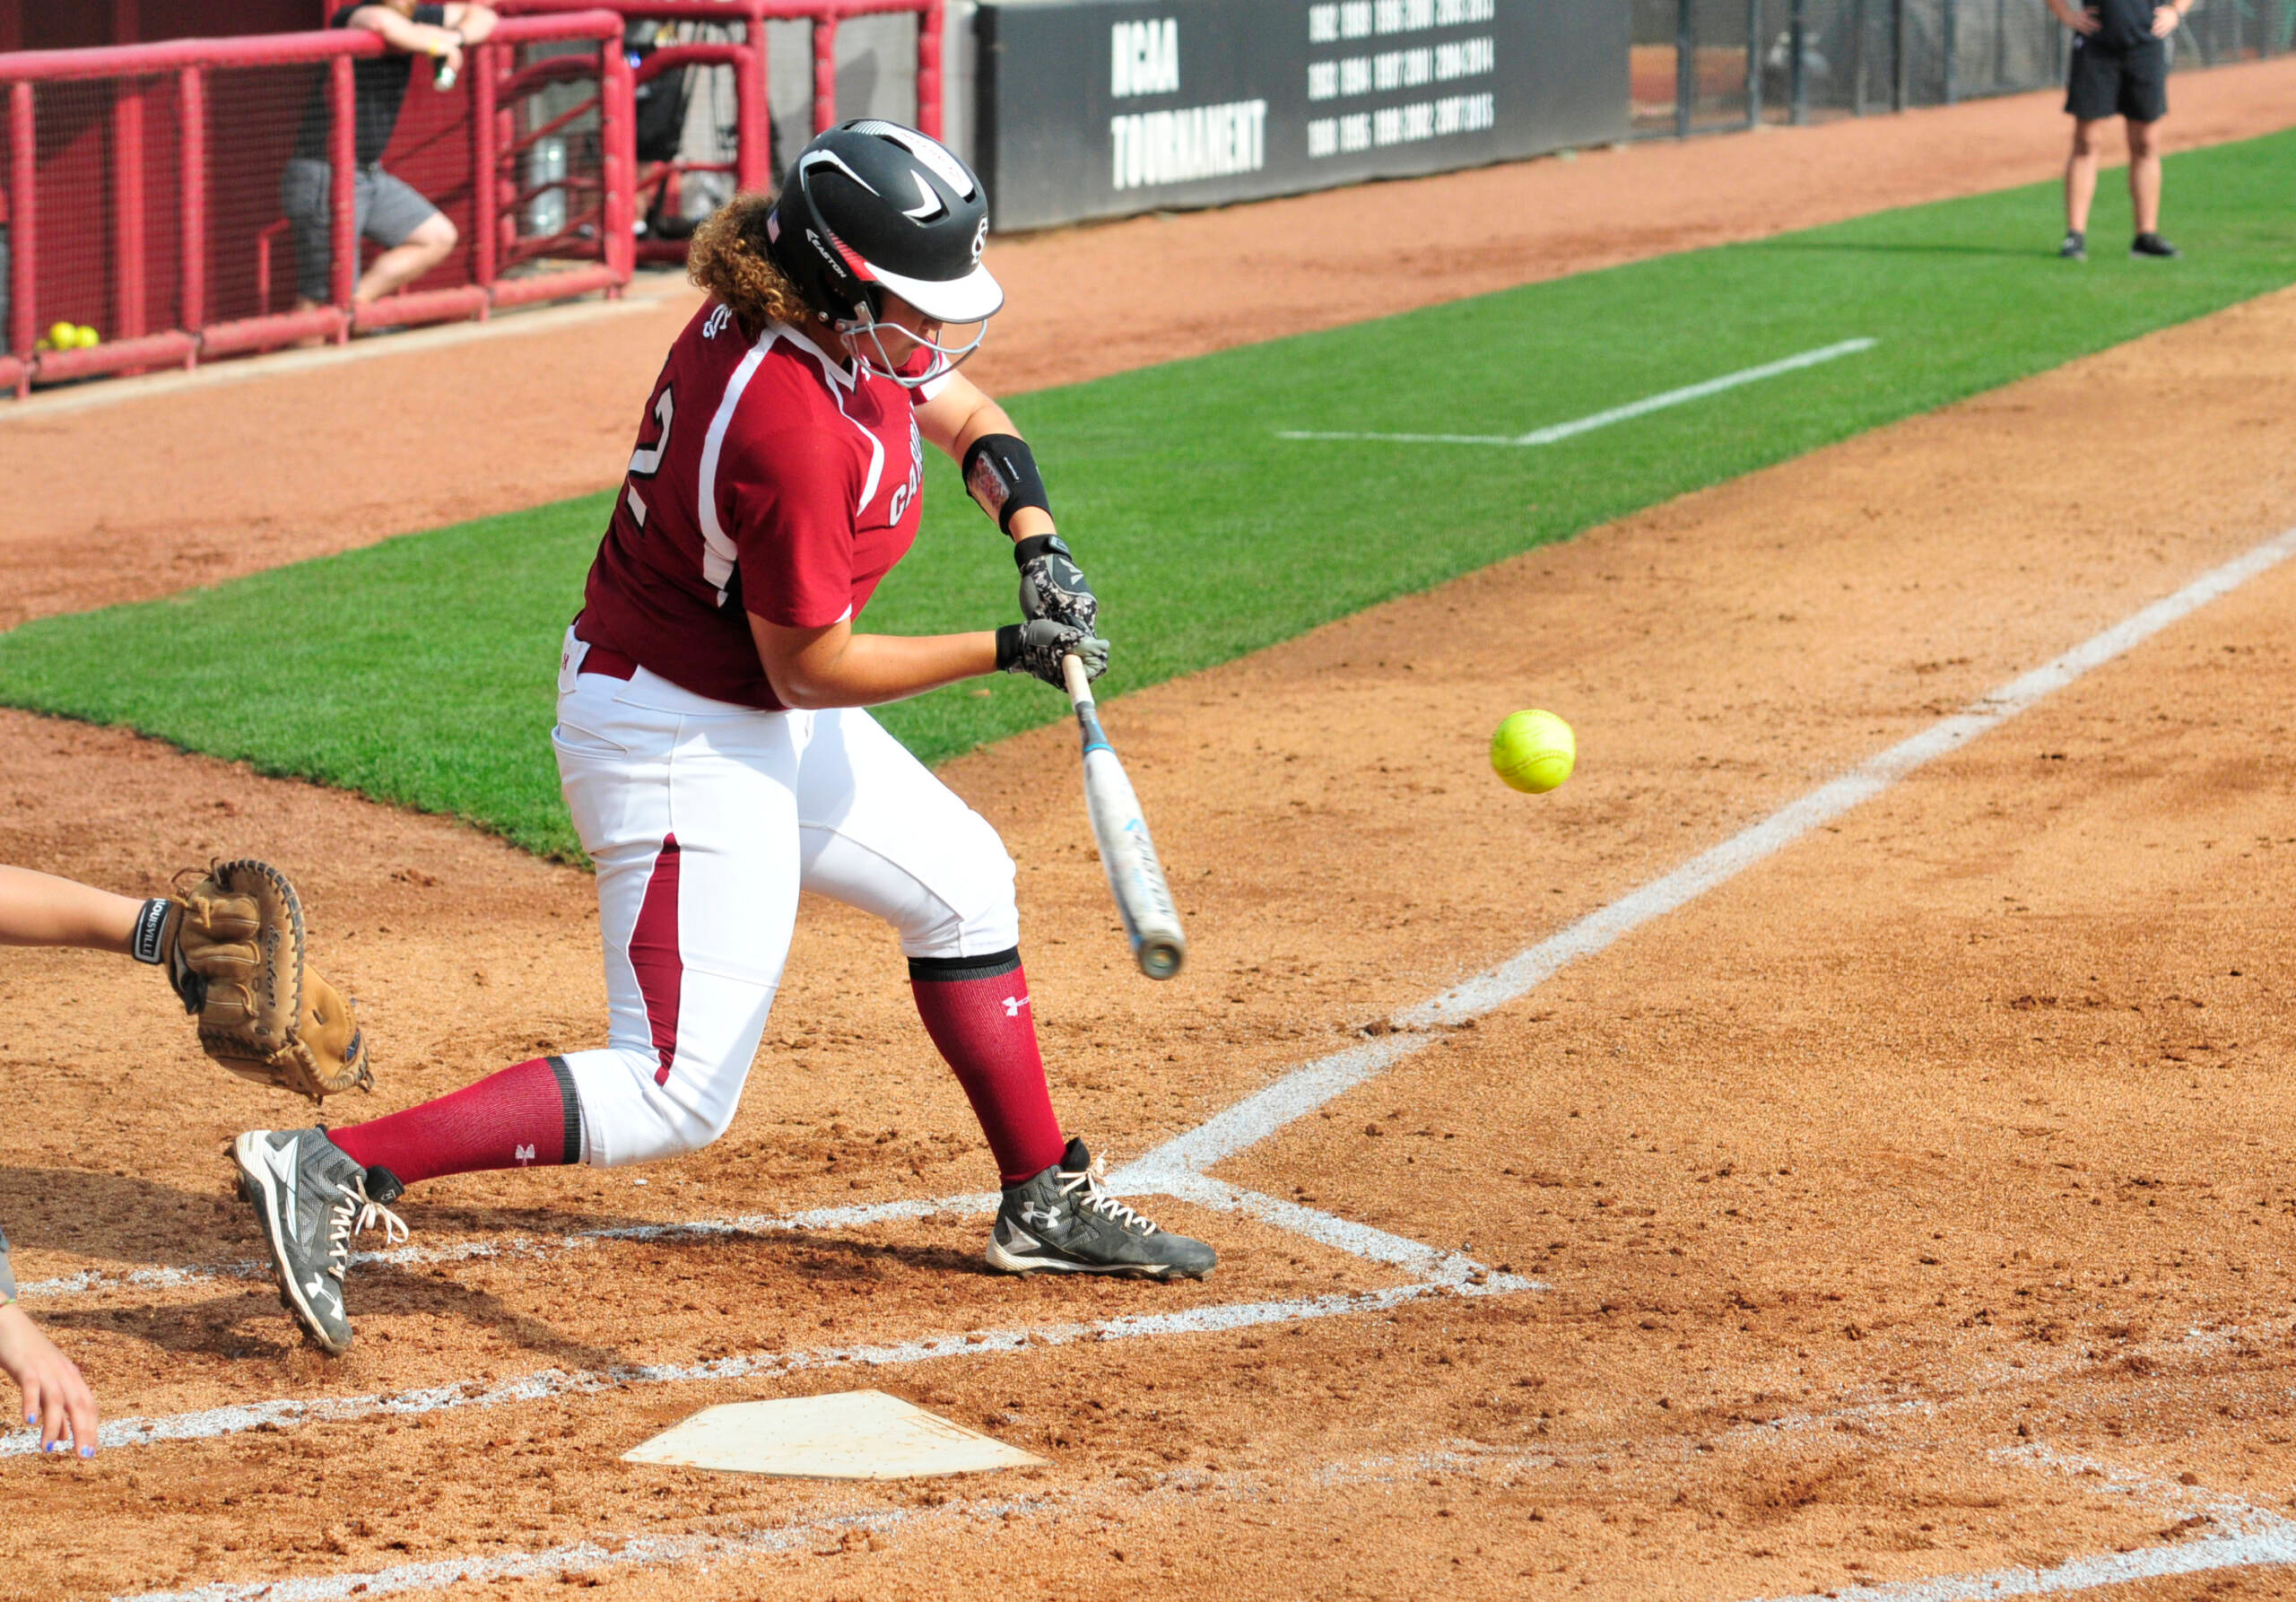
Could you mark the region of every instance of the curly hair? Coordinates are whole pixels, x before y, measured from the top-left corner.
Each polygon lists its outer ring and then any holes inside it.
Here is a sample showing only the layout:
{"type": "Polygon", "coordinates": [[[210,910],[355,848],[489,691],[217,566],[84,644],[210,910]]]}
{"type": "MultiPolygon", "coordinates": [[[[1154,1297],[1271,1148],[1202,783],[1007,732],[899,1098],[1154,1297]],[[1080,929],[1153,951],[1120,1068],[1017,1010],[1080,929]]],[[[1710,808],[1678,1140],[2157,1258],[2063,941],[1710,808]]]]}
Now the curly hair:
{"type": "Polygon", "coordinates": [[[766,221],[775,203],[771,195],[753,192],[738,196],[698,226],[689,245],[688,273],[692,283],[731,309],[747,338],[755,340],[770,322],[802,326],[816,317],[794,283],[768,255],[766,221]]]}

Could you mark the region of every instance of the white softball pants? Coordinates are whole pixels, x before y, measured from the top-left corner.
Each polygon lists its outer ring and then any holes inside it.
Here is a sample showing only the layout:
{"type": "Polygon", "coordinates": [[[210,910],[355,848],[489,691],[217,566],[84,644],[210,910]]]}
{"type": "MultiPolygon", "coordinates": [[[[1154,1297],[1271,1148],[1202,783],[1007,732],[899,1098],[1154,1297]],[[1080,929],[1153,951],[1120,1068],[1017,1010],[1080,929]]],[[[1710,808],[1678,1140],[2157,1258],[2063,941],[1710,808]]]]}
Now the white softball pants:
{"type": "Polygon", "coordinates": [[[802,889],[875,914],[892,926],[909,957],[991,956],[1018,945],[1013,865],[995,831],[862,710],[763,712],[695,695],[641,668],[628,681],[578,671],[585,647],[569,632],[552,741],[579,841],[595,861],[610,1017],[608,1048],[565,1055],[580,1098],[585,1162],[616,1166],[695,1151],[722,1135],[733,1118],[783,971],[802,889]]]}

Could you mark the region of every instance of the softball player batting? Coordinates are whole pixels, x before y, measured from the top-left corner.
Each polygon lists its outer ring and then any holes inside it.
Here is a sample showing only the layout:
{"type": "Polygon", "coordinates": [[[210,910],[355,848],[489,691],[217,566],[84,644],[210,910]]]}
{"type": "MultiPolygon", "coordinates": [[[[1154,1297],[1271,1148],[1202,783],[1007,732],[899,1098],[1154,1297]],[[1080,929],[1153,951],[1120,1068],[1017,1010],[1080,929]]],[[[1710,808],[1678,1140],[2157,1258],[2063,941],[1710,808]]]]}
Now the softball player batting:
{"type": "Polygon", "coordinates": [[[741,196],[696,232],[690,271],[709,297],[675,342],[647,403],[628,472],[563,649],[553,741],[565,797],[596,873],[610,1011],[607,1047],[523,1062],[440,1100],[361,1126],[243,1134],[234,1154],[291,1311],[321,1348],[340,1354],[353,1339],[342,1293],[351,1236],[378,1223],[394,1241],[405,1227],[387,1207],[409,1183],[446,1174],[523,1165],[642,1163],[700,1149],[732,1121],[786,959],[801,889],[876,913],[899,931],[920,1018],[972,1102],[1005,1187],[987,1256],[999,1270],[1204,1277],[1216,1262],[1208,1245],[1165,1232],[1104,1192],[1083,1141],[1065,1137],[1051,1106],[1020,956],[1013,866],[995,831],[861,710],[1000,669],[1062,683],[1061,657],[1074,652],[1095,677],[1108,662],[1093,593],[1055,532],[1041,477],[1007,414],[954,370],[979,342],[947,343],[945,327],[986,324],[1004,295],[979,259],[988,224],[979,182],[952,152],[915,130],[866,119],[822,134],[797,157],[779,197],[741,196]],[[1023,620],[989,632],[904,638],[857,632],[858,614],[918,534],[924,440],[961,462],[970,493],[1015,542],[1023,620]]]}

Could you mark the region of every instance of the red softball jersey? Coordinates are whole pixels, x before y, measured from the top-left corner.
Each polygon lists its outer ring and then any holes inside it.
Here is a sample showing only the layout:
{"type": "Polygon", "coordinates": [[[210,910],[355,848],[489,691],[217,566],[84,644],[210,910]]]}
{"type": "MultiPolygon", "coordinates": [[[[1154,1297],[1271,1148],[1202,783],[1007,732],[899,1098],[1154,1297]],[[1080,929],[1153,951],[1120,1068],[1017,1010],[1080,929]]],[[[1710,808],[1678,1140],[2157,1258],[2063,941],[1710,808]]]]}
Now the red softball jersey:
{"type": "Polygon", "coordinates": [[[923,451],[913,407],[941,390],[938,381],[912,391],[856,363],[839,363],[801,332],[777,323],[750,342],[726,307],[706,302],[674,342],[649,397],[624,484],[590,572],[577,633],[701,696],[762,710],[781,710],[758,657],[745,613],[787,627],[815,628],[857,617],[883,578],[909,549],[918,533],[923,451]]]}

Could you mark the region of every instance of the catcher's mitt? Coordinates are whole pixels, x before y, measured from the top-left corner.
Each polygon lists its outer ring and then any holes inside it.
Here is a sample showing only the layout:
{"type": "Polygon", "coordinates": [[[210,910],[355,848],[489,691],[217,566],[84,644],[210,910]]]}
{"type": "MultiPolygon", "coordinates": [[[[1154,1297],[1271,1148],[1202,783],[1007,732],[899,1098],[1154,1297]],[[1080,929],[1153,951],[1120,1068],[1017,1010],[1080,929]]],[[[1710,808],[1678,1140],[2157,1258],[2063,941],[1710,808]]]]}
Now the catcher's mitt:
{"type": "Polygon", "coordinates": [[[214,864],[207,875],[185,891],[178,875],[178,895],[148,903],[134,940],[136,956],[161,965],[187,1013],[197,1014],[199,1041],[209,1056],[237,1076],[310,1096],[315,1102],[347,1089],[373,1087],[365,1043],[348,1000],[306,963],[305,927],[298,897],[286,876],[265,862],[246,859],[214,864]]]}

